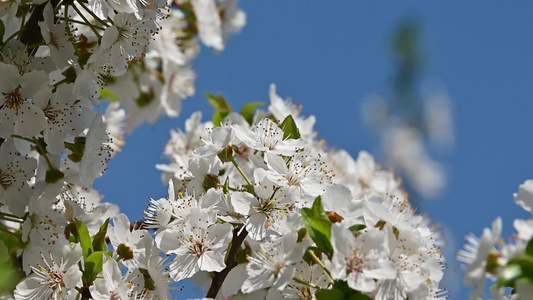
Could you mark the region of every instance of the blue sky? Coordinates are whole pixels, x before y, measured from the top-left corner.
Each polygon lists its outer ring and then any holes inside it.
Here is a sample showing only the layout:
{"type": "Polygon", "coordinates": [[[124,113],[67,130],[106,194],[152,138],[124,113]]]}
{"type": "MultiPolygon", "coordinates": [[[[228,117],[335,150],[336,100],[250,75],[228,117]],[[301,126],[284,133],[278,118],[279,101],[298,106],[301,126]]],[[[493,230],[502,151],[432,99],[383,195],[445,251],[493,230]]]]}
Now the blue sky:
{"type": "MultiPolygon", "coordinates": [[[[110,163],[108,173],[96,182],[96,186],[106,197],[106,201],[117,203],[131,219],[141,219],[149,197],[158,198],[166,196],[167,191],[154,164],[167,162],[160,157],[171,128],[182,127],[185,120],[194,111],[203,110],[205,119],[210,118],[213,111],[208,105],[203,92],[222,92],[234,107],[239,108],[248,101],[268,101],[268,86],[276,82],[281,97],[290,97],[304,106],[304,113],[317,116],[315,127],[330,146],[348,150],[355,157],[360,150],[369,150],[380,162],[378,136],[361,120],[361,101],[368,95],[390,93],[393,66],[390,54],[390,39],[399,21],[407,17],[416,18],[422,27],[422,46],[426,55],[425,77],[444,82],[452,99],[456,134],[455,148],[449,154],[437,156],[447,169],[448,185],[444,193],[436,199],[424,203],[420,209],[447,230],[450,247],[461,247],[465,233],[472,232],[478,235],[498,216],[504,217],[504,238],[513,233],[512,219],[530,217],[514,203],[512,195],[525,180],[533,177],[532,133],[533,123],[533,19],[531,15],[533,3],[522,1],[511,4],[493,1],[473,2],[448,1],[444,2],[410,1],[394,2],[314,1],[247,1],[240,4],[247,14],[248,22],[242,33],[230,40],[224,52],[217,54],[205,48],[193,66],[198,74],[197,95],[183,103],[183,111],[179,119],[165,119],[153,126],[142,126],[126,139],[126,148],[110,163]]],[[[465,299],[468,289],[460,289],[451,283],[445,288],[452,289],[451,299],[465,299]]],[[[449,276],[458,279],[463,275],[450,261],[449,276]]],[[[179,299],[191,295],[183,292],[178,294],[179,299]]]]}

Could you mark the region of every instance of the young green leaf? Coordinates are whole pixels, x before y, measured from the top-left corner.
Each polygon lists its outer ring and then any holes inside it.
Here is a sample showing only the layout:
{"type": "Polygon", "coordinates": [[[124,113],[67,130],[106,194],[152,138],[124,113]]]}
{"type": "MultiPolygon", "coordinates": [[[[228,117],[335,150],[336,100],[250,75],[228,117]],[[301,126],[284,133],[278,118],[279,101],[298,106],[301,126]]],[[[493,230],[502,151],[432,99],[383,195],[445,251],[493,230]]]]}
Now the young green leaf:
{"type": "Polygon", "coordinates": [[[525,253],[531,256],[533,256],[533,238],[531,239],[530,239],[527,245],[525,253]]]}
{"type": "Polygon", "coordinates": [[[232,146],[227,146],[227,147],[221,150],[217,155],[220,160],[224,163],[229,162],[232,160],[233,156],[233,151],[231,147],[232,146]]]}
{"type": "Polygon", "coordinates": [[[64,178],[64,173],[57,169],[50,169],[46,171],[45,180],[46,183],[54,183],[64,178]]]}
{"type": "Polygon", "coordinates": [[[222,123],[227,116],[231,112],[222,111],[224,112],[216,112],[213,114],[213,118],[212,120],[214,124],[216,127],[220,127],[222,123]]]}
{"type": "Polygon", "coordinates": [[[85,286],[89,286],[93,283],[97,276],[97,275],[101,273],[103,269],[103,262],[104,256],[107,253],[103,251],[97,251],[90,254],[85,260],[85,266],[82,277],[82,280],[85,286]]]}
{"type": "Polygon", "coordinates": [[[316,217],[321,218],[325,220],[329,220],[329,218],[326,213],[321,202],[321,196],[318,196],[315,200],[312,207],[313,216],[316,217]]]}
{"type": "Polygon", "coordinates": [[[206,92],[206,95],[210,104],[212,105],[216,112],[217,111],[223,111],[232,112],[233,110],[230,105],[222,94],[216,95],[206,92]]]}
{"type": "Polygon", "coordinates": [[[321,290],[317,291],[315,295],[317,300],[343,300],[347,299],[342,291],[341,291],[337,289],[333,289],[329,290],[321,290]]]}
{"type": "Polygon", "coordinates": [[[331,227],[332,223],[328,220],[313,216],[313,211],[308,208],[303,208],[301,211],[303,222],[305,226],[308,231],[310,236],[317,246],[320,251],[324,253],[330,258],[333,254],[333,248],[331,242],[331,227]]]}
{"type": "Polygon", "coordinates": [[[94,252],[93,246],[91,240],[91,238],[88,229],[85,224],[81,221],[80,220],[76,220],[76,230],[75,234],[82,247],[84,258],[88,258],[88,256],[94,252]]]}
{"type": "Polygon", "coordinates": [[[4,38],[3,40],[3,38],[5,33],[5,26],[2,20],[0,18],[0,45],[4,44],[3,43],[4,38]]]}
{"type": "Polygon", "coordinates": [[[524,280],[533,281],[533,256],[525,254],[519,254],[509,261],[507,265],[502,272],[500,278],[499,276],[498,285],[501,286],[514,287],[517,280],[524,280]]]}
{"type": "Polygon", "coordinates": [[[266,103],[264,102],[253,102],[245,104],[241,110],[241,114],[247,122],[251,125],[252,125],[255,111],[258,107],[266,105],[266,103]]]}
{"type": "Polygon", "coordinates": [[[356,233],[366,228],[366,225],[362,224],[358,224],[354,225],[350,227],[349,228],[350,231],[355,234],[356,233]]]}
{"type": "Polygon", "coordinates": [[[107,244],[105,239],[107,232],[108,225],[110,220],[110,218],[108,218],[100,228],[97,234],[93,237],[93,241],[92,243],[94,251],[107,251],[108,249],[107,244]]]}
{"type": "Polygon", "coordinates": [[[292,116],[292,115],[289,114],[284,120],[281,124],[280,126],[284,131],[284,139],[297,139],[301,138],[301,136],[298,128],[292,116]]]}
{"type": "Polygon", "coordinates": [[[100,89],[101,93],[100,98],[103,99],[105,99],[113,101],[120,101],[120,98],[108,89],[104,88],[102,88],[100,89]]]}
{"type": "Polygon", "coordinates": [[[233,110],[225,98],[222,94],[216,95],[206,92],[206,95],[210,104],[212,105],[215,110],[215,112],[213,116],[213,122],[215,126],[220,126],[221,123],[227,115],[233,111],[233,110]]]}

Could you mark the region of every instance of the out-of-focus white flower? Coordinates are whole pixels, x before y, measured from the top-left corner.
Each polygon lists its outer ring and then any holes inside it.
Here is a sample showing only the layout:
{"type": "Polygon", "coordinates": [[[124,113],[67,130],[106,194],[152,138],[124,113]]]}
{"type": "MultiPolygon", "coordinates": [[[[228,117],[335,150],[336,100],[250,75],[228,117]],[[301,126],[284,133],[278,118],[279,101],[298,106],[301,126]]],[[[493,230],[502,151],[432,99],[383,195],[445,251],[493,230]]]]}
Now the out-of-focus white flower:
{"type": "Polygon", "coordinates": [[[237,7],[239,0],[221,0],[220,3],[221,6],[224,11],[224,18],[222,21],[222,35],[225,42],[229,35],[233,33],[239,33],[246,23],[246,13],[237,7]]]}
{"type": "Polygon", "coordinates": [[[515,202],[525,210],[531,213],[533,209],[533,180],[526,180],[524,183],[519,186],[519,192],[513,194],[515,202]]]}
{"type": "Polygon", "coordinates": [[[216,4],[214,0],[193,0],[191,1],[198,23],[199,37],[206,46],[211,47],[218,51],[224,50],[224,42],[222,34],[222,23],[216,4]]]}
{"type": "Polygon", "coordinates": [[[443,167],[429,156],[424,146],[420,132],[416,128],[399,126],[390,130],[385,137],[385,150],[397,171],[405,174],[407,180],[413,187],[418,192],[428,197],[436,196],[442,189],[445,186],[446,180],[443,167]]]}
{"type": "Polygon", "coordinates": [[[499,253],[494,247],[500,239],[502,228],[502,222],[501,218],[497,218],[492,224],[492,229],[485,228],[481,237],[479,240],[474,236],[466,236],[467,244],[465,244],[464,249],[459,250],[457,254],[457,259],[468,264],[465,276],[463,280],[464,284],[468,286],[477,285],[476,289],[470,296],[471,299],[475,299],[483,293],[487,277],[492,276],[492,274],[495,270],[487,270],[488,260],[492,259],[493,260],[501,255],[499,253]]]}
{"type": "Polygon", "coordinates": [[[433,144],[438,146],[443,149],[453,147],[455,142],[453,118],[452,115],[452,104],[447,92],[443,84],[441,84],[434,86],[429,86],[426,88],[425,97],[424,115],[429,141],[433,144]]]}

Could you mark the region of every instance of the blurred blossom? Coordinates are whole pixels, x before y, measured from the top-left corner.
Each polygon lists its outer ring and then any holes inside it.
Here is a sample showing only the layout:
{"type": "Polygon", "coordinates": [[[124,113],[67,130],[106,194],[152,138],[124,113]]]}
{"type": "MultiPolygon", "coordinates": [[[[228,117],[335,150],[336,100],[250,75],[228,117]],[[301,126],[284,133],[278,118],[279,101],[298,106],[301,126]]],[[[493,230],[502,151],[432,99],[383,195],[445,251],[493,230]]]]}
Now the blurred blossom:
{"type": "Polygon", "coordinates": [[[425,58],[420,48],[420,27],[410,19],[398,25],[398,30],[392,39],[393,43],[392,55],[394,60],[395,70],[391,95],[373,95],[366,98],[363,102],[361,109],[365,123],[377,131],[380,141],[385,163],[395,170],[396,175],[405,179],[409,192],[415,195],[414,200],[434,198],[446,187],[446,178],[445,169],[441,163],[436,160],[430,152],[430,148],[449,150],[454,147],[455,140],[451,101],[444,84],[437,81],[426,81],[423,74],[425,58]]]}
{"type": "Polygon", "coordinates": [[[405,180],[410,184],[415,191],[425,197],[435,197],[445,186],[446,182],[445,173],[442,165],[430,157],[424,143],[423,138],[419,130],[413,127],[403,126],[405,127],[393,127],[383,132],[383,146],[389,162],[393,164],[395,170],[405,176],[405,180]]]}
{"type": "Polygon", "coordinates": [[[452,102],[443,83],[437,82],[424,82],[422,88],[422,93],[425,100],[424,110],[425,124],[427,131],[429,142],[438,147],[445,150],[452,148],[455,143],[454,128],[452,110],[452,102]]]}

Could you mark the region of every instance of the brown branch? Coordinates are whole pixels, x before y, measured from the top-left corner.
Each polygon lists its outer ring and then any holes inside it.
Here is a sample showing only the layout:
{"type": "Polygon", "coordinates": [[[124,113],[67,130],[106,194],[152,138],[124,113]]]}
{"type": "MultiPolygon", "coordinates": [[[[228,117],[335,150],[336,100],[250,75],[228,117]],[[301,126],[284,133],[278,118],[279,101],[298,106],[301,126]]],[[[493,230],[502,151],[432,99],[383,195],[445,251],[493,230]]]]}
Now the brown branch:
{"type": "MultiPolygon", "coordinates": [[[[35,7],[30,17],[24,26],[24,30],[23,31],[20,39],[22,43],[28,46],[34,45],[42,42],[43,38],[41,34],[41,29],[37,23],[44,20],[43,13],[45,7],[48,2],[44,3],[39,5],[35,7]]],[[[50,0],[53,10],[59,4],[59,0],[50,0]]]]}
{"type": "Polygon", "coordinates": [[[241,245],[245,239],[248,233],[246,229],[242,228],[241,234],[238,234],[239,228],[235,228],[233,232],[233,236],[230,248],[225,262],[226,266],[221,272],[215,272],[211,285],[206,296],[208,298],[215,298],[217,295],[225,279],[231,270],[238,265],[236,258],[241,245]]]}

